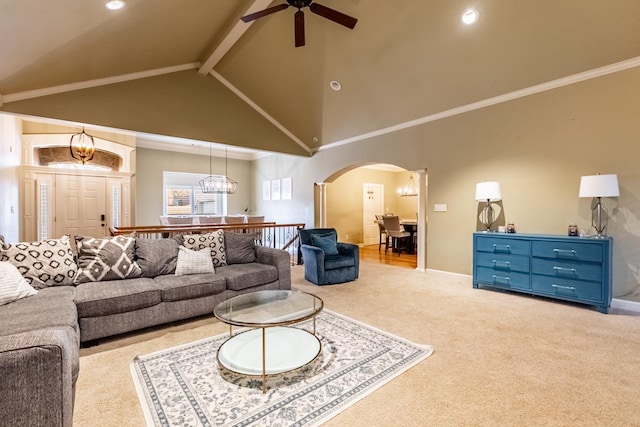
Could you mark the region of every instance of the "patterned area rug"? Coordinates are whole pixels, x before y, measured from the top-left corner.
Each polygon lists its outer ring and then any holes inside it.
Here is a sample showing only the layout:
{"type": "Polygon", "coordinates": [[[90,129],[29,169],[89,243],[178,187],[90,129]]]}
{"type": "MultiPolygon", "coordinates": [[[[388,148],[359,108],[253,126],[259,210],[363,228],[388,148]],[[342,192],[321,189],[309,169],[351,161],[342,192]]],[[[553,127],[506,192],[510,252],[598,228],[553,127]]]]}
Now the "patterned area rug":
{"type": "MultiPolygon", "coordinates": [[[[267,377],[268,390],[263,395],[261,377],[249,377],[236,374],[219,367],[215,356],[218,348],[229,336],[225,334],[144,356],[137,356],[132,363],[131,370],[148,426],[312,426],[319,425],[432,354],[433,347],[425,345],[419,345],[325,309],[317,317],[317,334],[323,346],[319,356],[307,366],[285,373],[267,377]]],[[[311,330],[312,322],[308,321],[295,326],[311,330]]]]}

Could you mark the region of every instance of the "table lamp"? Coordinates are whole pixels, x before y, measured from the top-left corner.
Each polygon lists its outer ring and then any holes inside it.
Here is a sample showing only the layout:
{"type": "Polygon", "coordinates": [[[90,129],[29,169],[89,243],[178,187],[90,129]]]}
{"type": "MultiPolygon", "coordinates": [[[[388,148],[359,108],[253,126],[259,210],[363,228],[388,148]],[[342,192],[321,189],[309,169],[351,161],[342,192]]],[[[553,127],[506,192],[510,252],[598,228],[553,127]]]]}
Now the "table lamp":
{"type": "Polygon", "coordinates": [[[579,195],[580,198],[597,198],[597,203],[592,209],[592,225],[595,229],[597,234],[596,237],[601,238],[605,236],[605,231],[607,227],[608,219],[608,211],[601,201],[601,197],[619,197],[619,191],[618,180],[616,174],[601,175],[582,176],[580,184],[579,195]]]}
{"type": "Polygon", "coordinates": [[[493,207],[491,206],[491,202],[497,201],[501,200],[501,195],[500,184],[497,182],[481,182],[476,184],[476,189],[475,200],[481,202],[486,202],[486,206],[484,207],[480,216],[480,221],[486,228],[486,232],[490,231],[495,220],[493,207]]]}

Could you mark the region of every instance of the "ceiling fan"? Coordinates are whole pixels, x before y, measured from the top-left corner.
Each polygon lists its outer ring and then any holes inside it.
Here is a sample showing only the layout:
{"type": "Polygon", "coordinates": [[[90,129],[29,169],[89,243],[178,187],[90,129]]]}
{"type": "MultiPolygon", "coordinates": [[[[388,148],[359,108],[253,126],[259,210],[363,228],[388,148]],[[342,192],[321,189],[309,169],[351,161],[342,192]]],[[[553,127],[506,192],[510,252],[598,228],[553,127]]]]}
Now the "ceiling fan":
{"type": "Polygon", "coordinates": [[[321,16],[346,27],[353,29],[357,23],[357,19],[317,3],[314,3],[313,0],[287,0],[287,3],[280,4],[260,11],[243,16],[241,20],[245,22],[250,22],[254,20],[285,9],[291,6],[298,9],[294,16],[295,34],[295,47],[305,46],[305,37],[304,14],[301,9],[305,7],[309,7],[310,11],[321,16]]]}

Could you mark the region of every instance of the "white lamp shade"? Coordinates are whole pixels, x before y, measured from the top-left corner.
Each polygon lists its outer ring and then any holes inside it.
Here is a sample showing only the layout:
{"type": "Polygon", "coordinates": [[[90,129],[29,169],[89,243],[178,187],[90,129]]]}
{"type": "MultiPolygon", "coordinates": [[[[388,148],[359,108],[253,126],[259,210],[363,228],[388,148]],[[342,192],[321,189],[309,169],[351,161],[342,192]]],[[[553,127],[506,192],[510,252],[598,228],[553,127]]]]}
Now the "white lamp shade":
{"type": "Polygon", "coordinates": [[[475,201],[486,201],[488,200],[493,201],[497,201],[501,200],[501,195],[500,184],[497,182],[481,182],[476,184],[476,188],[475,201]]]}
{"type": "Polygon", "coordinates": [[[579,197],[583,198],[604,197],[619,197],[619,191],[618,180],[616,174],[608,174],[606,175],[602,175],[582,176],[579,191],[579,197]]]}

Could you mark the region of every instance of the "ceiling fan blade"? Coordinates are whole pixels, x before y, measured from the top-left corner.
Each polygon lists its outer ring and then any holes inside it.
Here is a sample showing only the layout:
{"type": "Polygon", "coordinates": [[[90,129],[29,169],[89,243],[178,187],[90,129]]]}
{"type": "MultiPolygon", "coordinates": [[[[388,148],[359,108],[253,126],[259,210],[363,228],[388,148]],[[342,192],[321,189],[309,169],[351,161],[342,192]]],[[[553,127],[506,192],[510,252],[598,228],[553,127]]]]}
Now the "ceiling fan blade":
{"type": "Polygon", "coordinates": [[[244,22],[249,22],[262,17],[285,9],[289,7],[289,4],[284,3],[279,5],[275,6],[253,13],[246,15],[240,18],[244,22]]]}
{"type": "Polygon", "coordinates": [[[295,47],[300,47],[305,45],[305,34],[304,17],[304,13],[299,10],[294,14],[295,32],[295,47]]]}
{"type": "Polygon", "coordinates": [[[353,29],[357,23],[357,19],[322,5],[317,3],[311,3],[309,7],[312,12],[317,14],[332,21],[342,25],[351,29],[353,29]]]}

